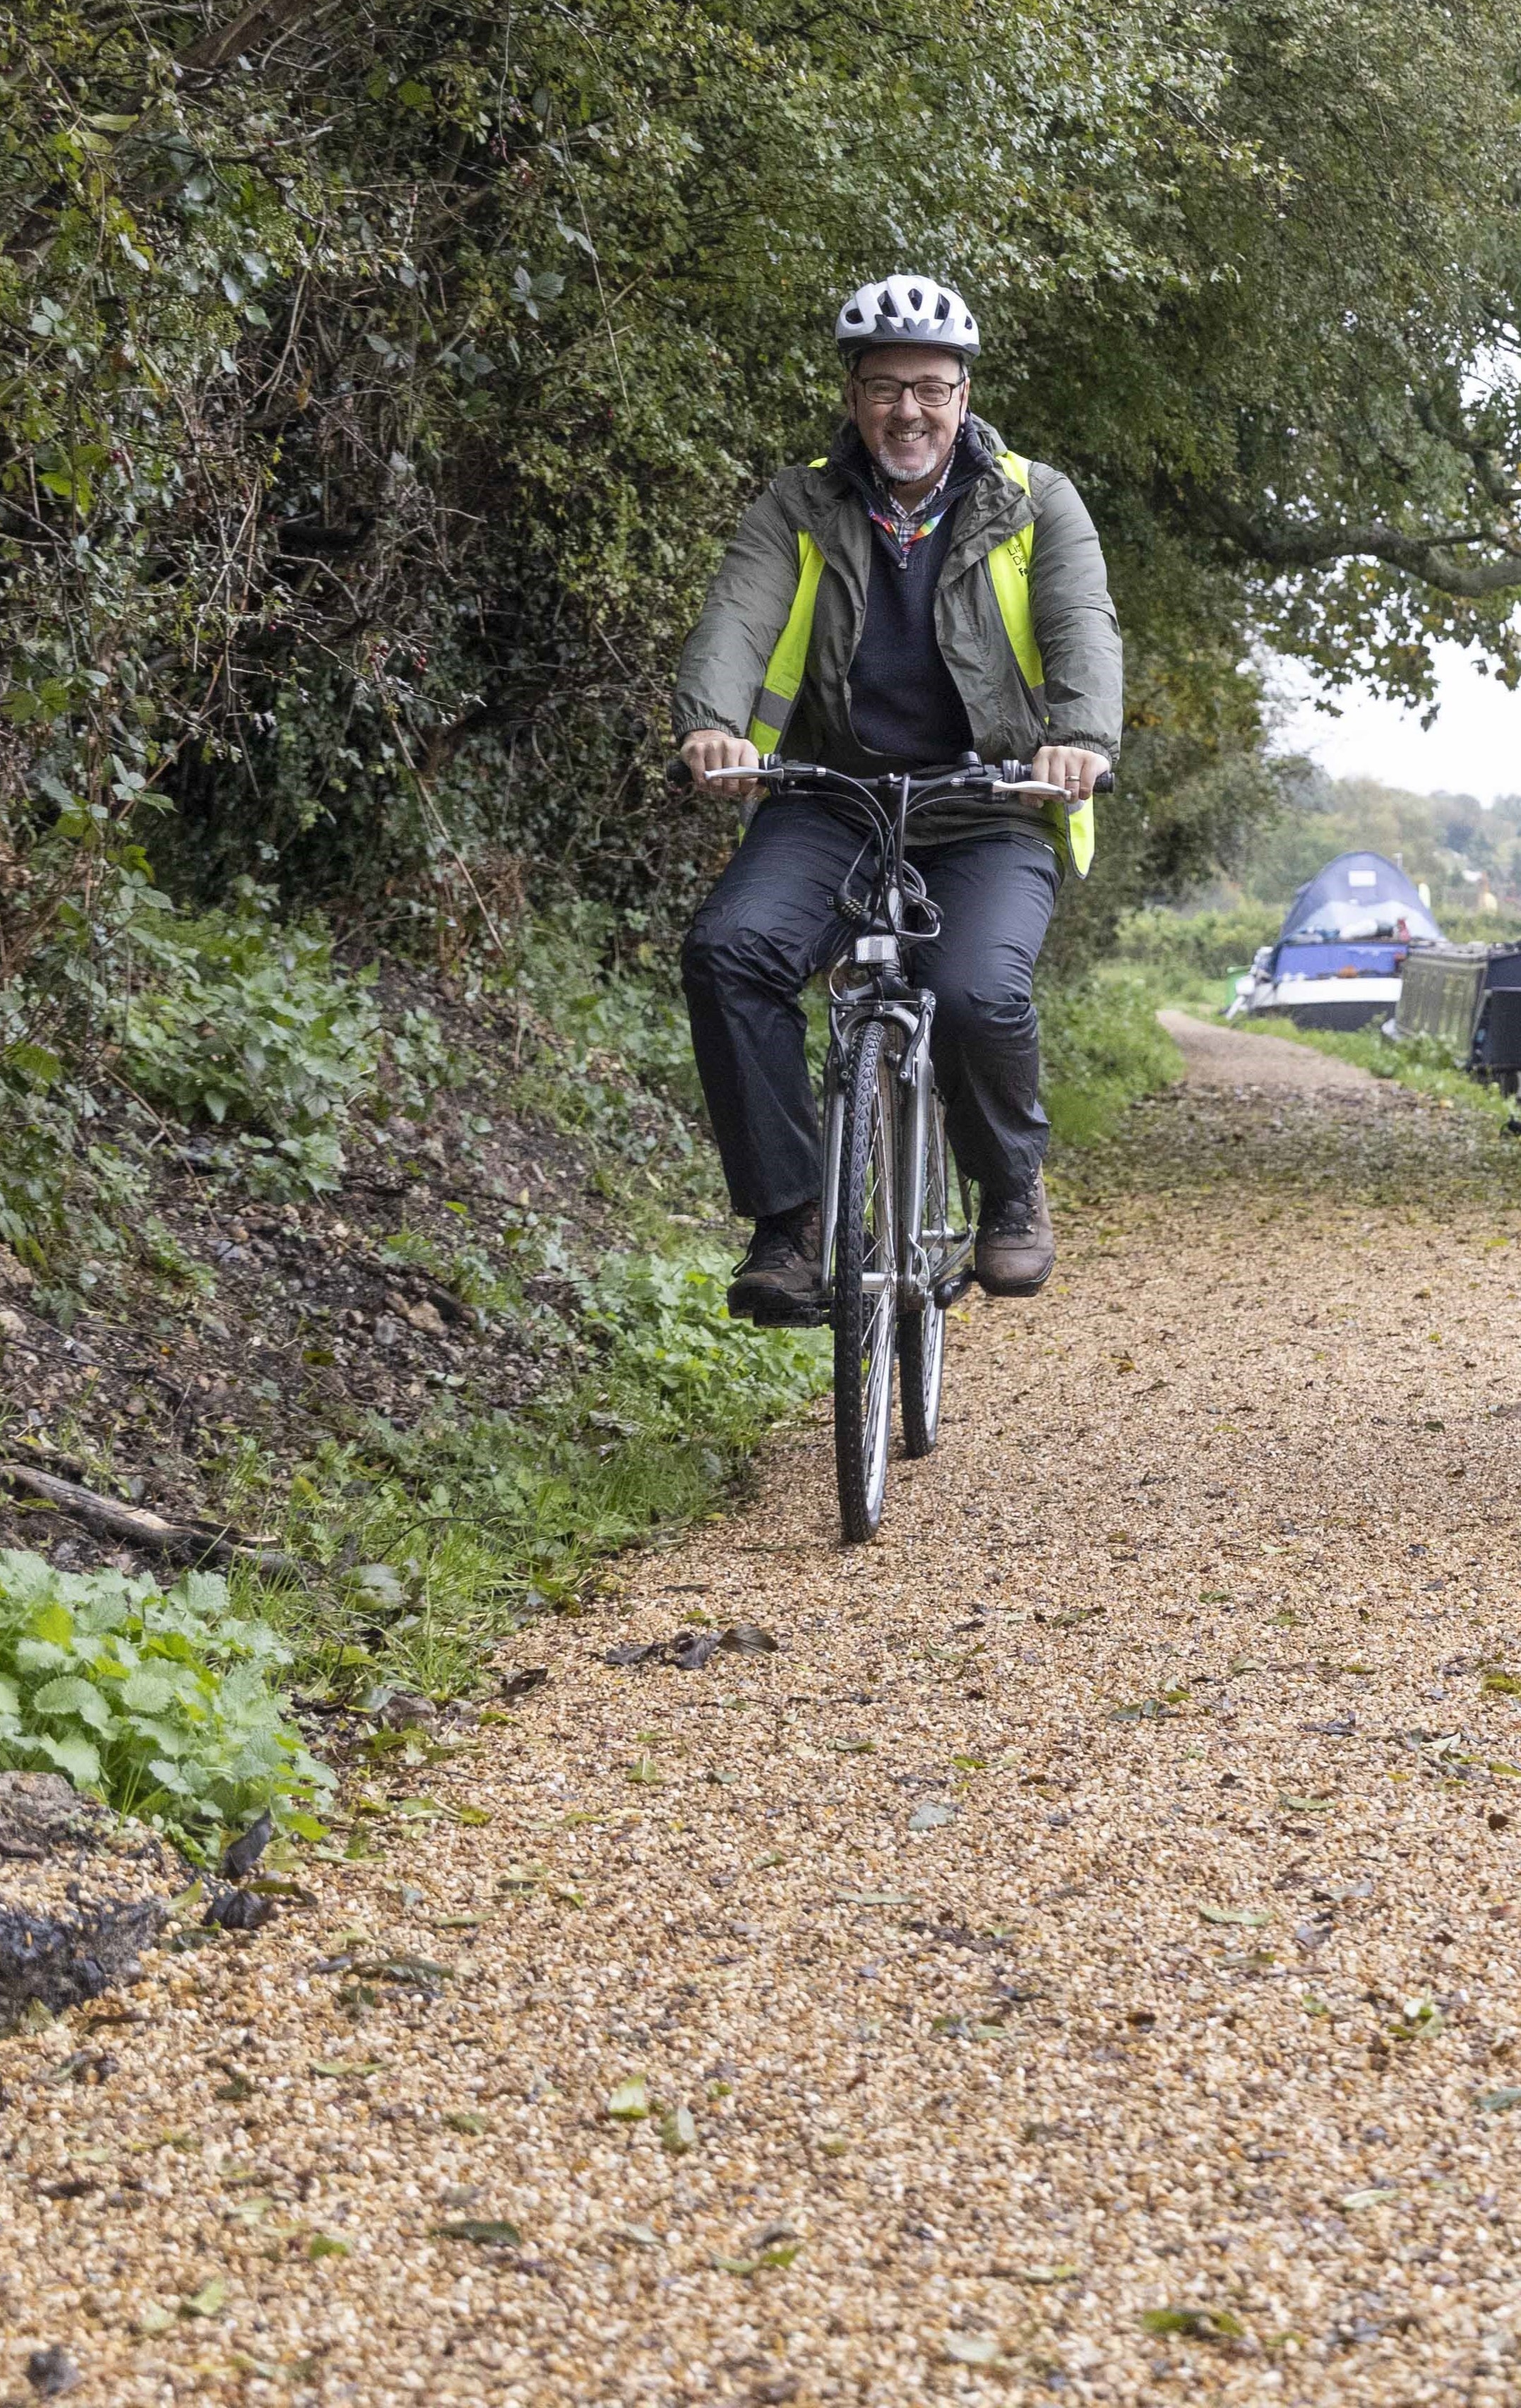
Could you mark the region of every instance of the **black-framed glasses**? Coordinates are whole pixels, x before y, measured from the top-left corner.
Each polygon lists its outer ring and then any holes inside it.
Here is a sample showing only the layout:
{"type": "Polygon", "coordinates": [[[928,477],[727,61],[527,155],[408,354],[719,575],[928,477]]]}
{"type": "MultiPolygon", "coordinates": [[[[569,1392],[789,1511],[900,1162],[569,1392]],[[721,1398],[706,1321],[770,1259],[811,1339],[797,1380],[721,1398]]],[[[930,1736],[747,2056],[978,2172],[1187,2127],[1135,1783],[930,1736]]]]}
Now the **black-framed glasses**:
{"type": "Polygon", "coordinates": [[[911,380],[903,380],[884,375],[856,376],[855,380],[868,400],[875,406],[894,406],[905,393],[911,393],[922,408],[932,409],[946,407],[967,382],[965,375],[953,382],[942,378],[928,376],[911,380]]]}

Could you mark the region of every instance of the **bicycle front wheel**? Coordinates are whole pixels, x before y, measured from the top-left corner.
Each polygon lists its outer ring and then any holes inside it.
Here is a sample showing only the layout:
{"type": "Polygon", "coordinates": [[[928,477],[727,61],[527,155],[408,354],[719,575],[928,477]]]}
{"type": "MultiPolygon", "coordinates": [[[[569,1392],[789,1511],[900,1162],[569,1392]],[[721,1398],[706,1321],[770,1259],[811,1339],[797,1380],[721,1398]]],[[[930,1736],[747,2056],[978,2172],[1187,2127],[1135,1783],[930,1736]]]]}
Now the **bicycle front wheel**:
{"type": "MultiPolygon", "coordinates": [[[[898,1373],[905,1452],[912,1459],[930,1454],[938,1437],[946,1339],[946,1312],[929,1294],[919,1312],[900,1317],[897,1326],[898,1373]]],[[[930,1098],[924,1187],[923,1240],[932,1267],[943,1256],[949,1222],[948,1171],[943,1107],[938,1093],[930,1098]]]]}
{"type": "Polygon", "coordinates": [[[886,1479],[897,1329],[897,1258],[895,1219],[896,1104],[893,1068],[882,1022],[862,1023],[851,1043],[842,1081],[842,1126],[838,1217],[833,1270],[835,1445],[842,1534],[847,1543],[868,1541],[880,1524],[886,1479]]]}

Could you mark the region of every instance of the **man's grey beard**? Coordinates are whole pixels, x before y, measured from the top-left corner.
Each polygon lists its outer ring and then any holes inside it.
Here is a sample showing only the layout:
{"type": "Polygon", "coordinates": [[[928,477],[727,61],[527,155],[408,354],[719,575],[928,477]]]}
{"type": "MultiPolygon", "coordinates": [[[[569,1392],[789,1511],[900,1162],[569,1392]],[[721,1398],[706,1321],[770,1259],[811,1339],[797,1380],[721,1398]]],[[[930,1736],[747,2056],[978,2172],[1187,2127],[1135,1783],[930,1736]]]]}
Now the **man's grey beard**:
{"type": "Polygon", "coordinates": [[[872,451],[871,457],[879,474],[888,484],[904,484],[920,481],[926,477],[939,477],[947,466],[955,447],[954,439],[943,455],[929,469],[911,469],[891,466],[876,451],[872,451]]]}

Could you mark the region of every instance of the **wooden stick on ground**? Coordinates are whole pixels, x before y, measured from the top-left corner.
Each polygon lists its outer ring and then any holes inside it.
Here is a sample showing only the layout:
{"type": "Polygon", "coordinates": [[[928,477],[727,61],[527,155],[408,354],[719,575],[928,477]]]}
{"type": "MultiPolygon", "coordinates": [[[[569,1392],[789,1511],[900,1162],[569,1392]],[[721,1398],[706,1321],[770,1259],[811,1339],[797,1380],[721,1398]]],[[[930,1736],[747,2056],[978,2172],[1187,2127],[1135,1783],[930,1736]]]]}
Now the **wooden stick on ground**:
{"type": "Polygon", "coordinates": [[[12,1489],[39,1498],[68,1514],[97,1537],[122,1541],[179,1563],[222,1565],[234,1560],[249,1562],[270,1577],[300,1575],[299,1560],[264,1541],[243,1539],[230,1528],[170,1521],[149,1510],[101,1497],[74,1483],[26,1465],[0,1463],[0,1476],[12,1489]]]}

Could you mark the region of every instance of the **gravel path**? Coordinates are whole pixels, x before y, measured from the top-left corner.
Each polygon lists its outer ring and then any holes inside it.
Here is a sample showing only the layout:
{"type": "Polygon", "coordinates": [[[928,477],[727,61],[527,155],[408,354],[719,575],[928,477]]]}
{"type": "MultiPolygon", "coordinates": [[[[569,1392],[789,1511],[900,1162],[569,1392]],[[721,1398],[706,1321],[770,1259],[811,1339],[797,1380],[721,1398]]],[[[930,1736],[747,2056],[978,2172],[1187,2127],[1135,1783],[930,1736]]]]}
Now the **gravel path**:
{"type": "Polygon", "coordinates": [[[1286,1039],[1205,1022],[1179,1010],[1163,1010],[1156,1017],[1183,1051],[1192,1086],[1286,1089],[1304,1096],[1339,1091],[1376,1091],[1378,1084],[1370,1072],[1359,1066],[1286,1039]]]}
{"type": "Polygon", "coordinates": [[[1488,1126],[1399,1093],[1236,1097],[1192,1087],[1137,1110],[1121,1140],[1058,1182],[1059,1274],[1033,1303],[970,1301],[957,1322],[940,1452],[895,1470],[881,1543],[838,1549],[823,1415],[774,1446],[749,1508],[676,1548],[628,1562],[610,1609],[521,1637],[509,1663],[551,1676],[452,1758],[370,1775],[369,1858],[304,1867],[315,1903],[256,1938],[157,1958],[131,2000],[4,2045],[7,2367],[20,2398],[26,2352],[57,2344],[79,2365],[80,2407],[167,2400],[656,2408],[710,2402],[923,2402],[1516,2403],[1521,2057],[1515,1863],[1521,1804],[1521,1646],[1515,1620],[1521,1183],[1488,1126]],[[703,1670],[607,1666],[608,1647],[706,1624],[773,1632],[775,1655],[716,1653],[703,1670]]]}

